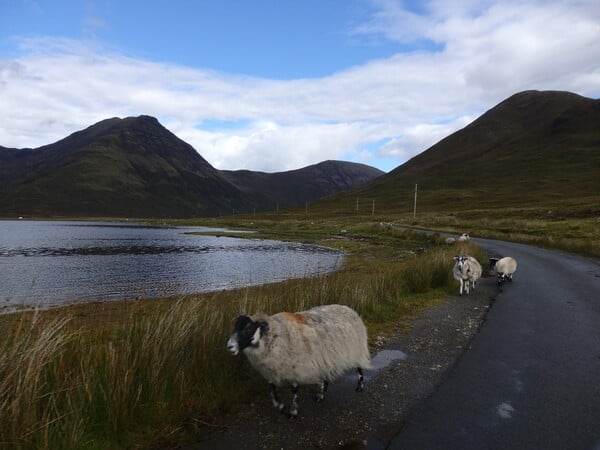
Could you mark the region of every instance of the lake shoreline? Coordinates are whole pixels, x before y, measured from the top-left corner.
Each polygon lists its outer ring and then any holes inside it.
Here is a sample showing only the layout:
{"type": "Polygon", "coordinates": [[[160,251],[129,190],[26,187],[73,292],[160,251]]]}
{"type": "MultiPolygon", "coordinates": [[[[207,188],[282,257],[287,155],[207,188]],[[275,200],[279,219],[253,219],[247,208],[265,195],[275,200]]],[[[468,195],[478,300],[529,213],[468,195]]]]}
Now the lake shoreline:
{"type": "Polygon", "coordinates": [[[259,236],[255,239],[242,239],[248,230],[237,231],[220,227],[157,225],[130,221],[94,222],[68,221],[8,221],[0,223],[0,263],[3,267],[0,278],[3,289],[0,299],[0,313],[31,309],[44,309],[81,302],[110,301],[172,297],[278,282],[285,279],[315,276],[337,270],[343,262],[343,252],[321,246],[270,239],[259,236]]]}

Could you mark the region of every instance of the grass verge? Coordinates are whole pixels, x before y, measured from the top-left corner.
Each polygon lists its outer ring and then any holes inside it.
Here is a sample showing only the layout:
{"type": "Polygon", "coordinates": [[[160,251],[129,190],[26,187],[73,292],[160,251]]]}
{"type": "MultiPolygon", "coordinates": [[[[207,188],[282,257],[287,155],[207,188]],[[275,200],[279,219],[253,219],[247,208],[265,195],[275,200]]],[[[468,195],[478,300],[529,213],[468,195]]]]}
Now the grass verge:
{"type": "Polygon", "coordinates": [[[206,430],[206,424],[224,413],[243,412],[255,398],[264,396],[264,383],[243,358],[231,358],[224,349],[234,319],[239,313],[298,311],[322,304],[341,303],[356,309],[364,319],[372,339],[456,289],[451,276],[452,258],[457,252],[471,254],[486,264],[484,251],[470,243],[461,248],[443,246],[439,237],[369,225],[357,224],[341,232],[335,224],[300,225],[292,223],[287,227],[271,228],[272,237],[313,242],[349,251],[344,268],[338,272],[315,278],[293,280],[264,286],[172,299],[105,304],[82,305],[39,312],[0,316],[0,447],[20,449],[104,449],[162,447],[191,441],[206,430]]]}

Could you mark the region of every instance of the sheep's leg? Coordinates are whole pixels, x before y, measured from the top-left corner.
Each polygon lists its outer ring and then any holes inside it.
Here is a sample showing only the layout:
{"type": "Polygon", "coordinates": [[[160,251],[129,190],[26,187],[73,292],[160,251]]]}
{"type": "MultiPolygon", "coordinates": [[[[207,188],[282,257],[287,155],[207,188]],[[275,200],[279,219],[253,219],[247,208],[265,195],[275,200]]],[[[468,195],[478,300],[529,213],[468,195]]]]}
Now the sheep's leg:
{"type": "Polygon", "coordinates": [[[274,407],[279,411],[282,411],[284,407],[284,404],[279,401],[274,383],[269,383],[269,390],[270,398],[274,407]]]}
{"type": "Polygon", "coordinates": [[[460,286],[459,291],[459,295],[462,295],[463,293],[463,287],[464,283],[462,279],[459,280],[460,286]]]}
{"type": "Polygon", "coordinates": [[[358,392],[362,391],[364,388],[364,378],[362,369],[359,366],[357,369],[358,378],[358,382],[355,390],[358,392]]]}
{"type": "Polygon", "coordinates": [[[292,401],[289,413],[289,417],[291,421],[297,418],[298,414],[298,401],[297,403],[298,393],[299,387],[297,383],[292,383],[292,401]]]}
{"type": "Polygon", "coordinates": [[[315,399],[316,401],[317,402],[321,403],[324,399],[324,397],[328,387],[328,382],[325,378],[320,385],[319,393],[317,395],[315,399]]]}

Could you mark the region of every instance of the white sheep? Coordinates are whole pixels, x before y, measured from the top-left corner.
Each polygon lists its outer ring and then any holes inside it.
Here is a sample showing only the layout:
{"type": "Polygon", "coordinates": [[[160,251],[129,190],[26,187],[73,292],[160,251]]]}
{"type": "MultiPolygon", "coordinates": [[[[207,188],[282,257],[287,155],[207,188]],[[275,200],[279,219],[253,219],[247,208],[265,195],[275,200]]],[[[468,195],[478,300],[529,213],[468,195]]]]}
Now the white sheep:
{"type": "Polygon", "coordinates": [[[517,268],[517,261],[513,258],[508,256],[499,259],[497,258],[490,258],[490,265],[492,269],[496,272],[498,279],[498,284],[501,284],[508,279],[509,282],[512,282],[512,277],[517,268]]]}
{"type": "Polygon", "coordinates": [[[458,239],[459,242],[466,242],[470,240],[470,237],[468,233],[463,233],[458,239]]]}
{"type": "Polygon", "coordinates": [[[366,327],[358,314],[351,308],[341,305],[325,305],[297,313],[281,312],[273,315],[257,314],[252,316],[242,315],[235,320],[234,331],[227,343],[228,350],[235,356],[242,350],[250,363],[269,383],[271,401],[278,410],[283,410],[284,406],[278,399],[276,387],[286,384],[291,384],[293,397],[289,413],[291,420],[298,416],[297,392],[300,384],[320,384],[320,389],[316,399],[319,402],[323,400],[328,384],[349,369],[357,369],[358,381],[355,391],[361,391],[364,386],[363,369],[371,368],[366,327]]]}
{"type": "Polygon", "coordinates": [[[477,260],[470,256],[454,256],[455,263],[453,270],[453,276],[460,284],[459,295],[462,295],[463,289],[468,296],[470,288],[475,289],[476,281],[482,276],[482,270],[481,266],[477,260]]]}
{"type": "Polygon", "coordinates": [[[454,244],[456,240],[454,237],[448,237],[444,239],[445,244],[450,245],[454,244]]]}

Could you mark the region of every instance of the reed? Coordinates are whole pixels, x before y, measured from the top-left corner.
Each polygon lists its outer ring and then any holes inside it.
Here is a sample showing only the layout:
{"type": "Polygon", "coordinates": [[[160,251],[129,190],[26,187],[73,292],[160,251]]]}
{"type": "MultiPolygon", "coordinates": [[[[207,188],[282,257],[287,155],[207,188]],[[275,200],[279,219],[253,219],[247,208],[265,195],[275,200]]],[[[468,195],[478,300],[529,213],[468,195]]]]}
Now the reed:
{"type": "MultiPolygon", "coordinates": [[[[93,317],[83,325],[77,316],[64,312],[21,314],[3,318],[4,334],[0,349],[0,447],[20,449],[110,449],[169,445],[184,442],[199,431],[199,418],[205,421],[225,412],[245,411],[254,399],[263,400],[263,383],[242,358],[231,358],[223,349],[234,318],[240,313],[298,311],[322,304],[339,303],[351,306],[364,317],[371,337],[423,307],[426,302],[454,288],[450,273],[455,249],[436,245],[435,237],[419,241],[425,248],[419,253],[412,252],[414,235],[398,236],[391,232],[380,234],[378,239],[389,240],[385,252],[376,257],[352,260],[339,272],[315,278],[295,280],[247,289],[209,294],[162,302],[147,302],[118,316],[94,323],[93,317]]],[[[486,256],[470,244],[465,250],[482,259],[486,256]]]]}

